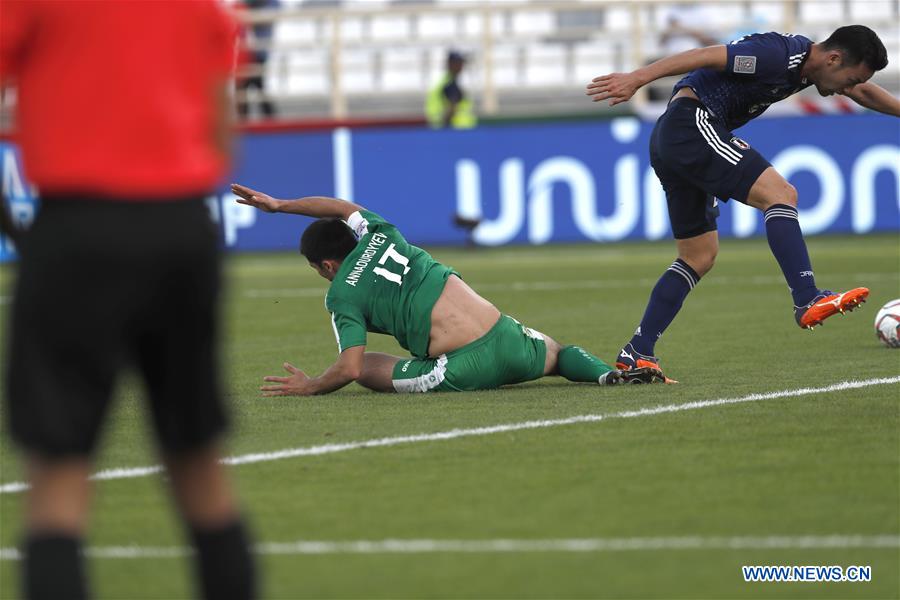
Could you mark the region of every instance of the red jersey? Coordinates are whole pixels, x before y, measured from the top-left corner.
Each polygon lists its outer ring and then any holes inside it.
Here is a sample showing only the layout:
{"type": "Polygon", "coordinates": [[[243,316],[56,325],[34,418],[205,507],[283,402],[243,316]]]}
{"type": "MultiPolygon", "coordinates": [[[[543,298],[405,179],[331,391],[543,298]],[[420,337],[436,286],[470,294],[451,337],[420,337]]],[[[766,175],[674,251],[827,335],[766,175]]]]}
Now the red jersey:
{"type": "Polygon", "coordinates": [[[228,158],[216,138],[222,105],[220,94],[233,69],[236,29],[232,20],[214,0],[157,0],[150,2],[94,0],[0,0],[0,84],[13,83],[17,86],[16,140],[21,148],[26,176],[44,195],[73,194],[142,199],[175,197],[208,192],[224,177],[228,158]]]}

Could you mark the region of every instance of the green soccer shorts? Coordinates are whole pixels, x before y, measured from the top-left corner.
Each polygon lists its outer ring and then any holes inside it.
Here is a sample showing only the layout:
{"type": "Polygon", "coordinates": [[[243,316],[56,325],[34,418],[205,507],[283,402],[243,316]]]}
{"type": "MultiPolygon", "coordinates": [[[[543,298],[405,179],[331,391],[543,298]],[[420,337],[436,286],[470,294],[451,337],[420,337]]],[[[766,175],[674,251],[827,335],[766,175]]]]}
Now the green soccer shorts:
{"type": "Polygon", "coordinates": [[[466,391],[492,389],[503,385],[519,383],[543,377],[546,354],[546,344],[541,334],[523,325],[508,315],[502,315],[496,324],[482,337],[458,349],[434,358],[401,360],[395,365],[392,376],[394,389],[402,393],[437,391],[466,391]]]}

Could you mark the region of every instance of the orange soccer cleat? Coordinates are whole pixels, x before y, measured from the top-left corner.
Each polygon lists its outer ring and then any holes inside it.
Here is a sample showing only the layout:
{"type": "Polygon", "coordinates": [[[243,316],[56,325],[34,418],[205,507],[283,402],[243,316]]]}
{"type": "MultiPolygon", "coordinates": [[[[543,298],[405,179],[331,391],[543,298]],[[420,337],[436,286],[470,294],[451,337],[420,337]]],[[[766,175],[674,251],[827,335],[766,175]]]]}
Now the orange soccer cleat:
{"type": "Polygon", "coordinates": [[[617,370],[626,371],[636,369],[648,369],[652,371],[658,371],[662,376],[664,383],[670,384],[679,383],[675,380],[671,379],[663,374],[659,366],[659,359],[655,357],[641,354],[634,350],[633,346],[629,342],[620,352],[617,357],[615,365],[617,370]]]}
{"type": "Polygon", "coordinates": [[[853,310],[865,302],[869,293],[869,288],[859,287],[840,294],[825,290],[821,291],[811,302],[802,307],[795,307],[795,318],[798,324],[802,328],[810,330],[817,326],[822,325],[824,320],[838,313],[842,314],[853,310]]]}
{"type": "Polygon", "coordinates": [[[667,378],[658,368],[650,367],[638,367],[625,370],[613,370],[606,373],[598,379],[598,383],[603,385],[638,384],[665,383],[667,378]]]}

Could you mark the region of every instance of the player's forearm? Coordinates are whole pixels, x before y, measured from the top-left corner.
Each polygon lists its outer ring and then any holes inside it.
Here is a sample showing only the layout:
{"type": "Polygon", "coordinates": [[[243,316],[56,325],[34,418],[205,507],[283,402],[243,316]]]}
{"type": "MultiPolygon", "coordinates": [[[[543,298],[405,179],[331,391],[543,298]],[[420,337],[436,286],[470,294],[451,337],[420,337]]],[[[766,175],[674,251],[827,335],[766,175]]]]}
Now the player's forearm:
{"type": "Polygon", "coordinates": [[[276,212],[306,216],[317,218],[340,218],[345,219],[362,208],[354,203],[330,197],[316,196],[311,196],[293,200],[278,200],[276,207],[276,212]]]}
{"type": "Polygon", "coordinates": [[[888,91],[876,84],[870,83],[865,83],[855,87],[848,96],[862,106],[886,114],[894,116],[900,116],[900,100],[888,91]]]}
{"type": "Polygon", "coordinates": [[[309,394],[326,394],[337,390],[358,379],[361,374],[364,362],[365,346],[354,346],[343,351],[336,362],[318,377],[310,379],[307,383],[309,394]]]}
{"type": "Polygon", "coordinates": [[[642,86],[664,77],[684,74],[700,68],[711,68],[719,70],[725,70],[727,59],[727,51],[725,46],[718,45],[708,47],[689,50],[662,59],[634,71],[642,86]]]}
{"type": "Polygon", "coordinates": [[[357,379],[359,374],[348,370],[347,368],[339,364],[334,364],[319,376],[308,380],[307,385],[307,390],[310,395],[320,395],[330,393],[342,388],[357,379]]]}

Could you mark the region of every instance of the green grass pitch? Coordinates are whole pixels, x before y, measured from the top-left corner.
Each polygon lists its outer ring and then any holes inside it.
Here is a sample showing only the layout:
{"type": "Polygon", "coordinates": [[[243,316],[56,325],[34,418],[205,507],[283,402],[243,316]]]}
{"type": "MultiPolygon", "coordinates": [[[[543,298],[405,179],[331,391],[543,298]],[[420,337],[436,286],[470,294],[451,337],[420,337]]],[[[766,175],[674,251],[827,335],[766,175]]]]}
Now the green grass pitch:
{"type": "MultiPolygon", "coordinates": [[[[499,551],[264,553],[259,556],[264,597],[473,598],[698,597],[898,598],[900,590],[900,383],[885,384],[685,410],[274,460],[230,467],[258,542],[445,540],[699,539],[692,548],[499,551]],[[740,565],[871,565],[871,583],[744,583],[740,565]],[[711,539],[824,536],[887,536],[885,547],[720,548],[711,539]]],[[[257,391],[263,375],[278,374],[286,360],[316,375],[332,361],[337,347],[322,303],[326,284],[295,254],[240,255],[228,259],[227,331],[223,359],[236,424],[227,449],[230,456],[585,415],[612,415],[626,411],[899,376],[900,352],[879,345],[872,328],[876,308],[900,295],[900,248],[895,234],[864,237],[818,237],[808,240],[818,283],[837,290],[866,284],[873,292],[865,307],[809,333],[795,326],[789,293],[764,239],[723,240],[717,266],[697,287],[657,348],[665,369],[680,385],[604,388],[552,378],[490,392],[407,396],[373,394],[354,385],[326,397],[263,399],[257,391]]],[[[438,259],[457,268],[470,284],[505,312],[564,343],[579,343],[610,362],[637,324],[654,281],[675,255],[671,242],[433,251],[438,259]]],[[[88,541],[90,547],[175,548],[185,544],[160,475],[98,482],[88,541]]],[[[184,558],[96,558],[90,561],[91,584],[99,598],[178,598],[192,596],[189,566],[184,558]]],[[[139,388],[126,377],[103,439],[97,469],[155,465],[151,438],[145,430],[139,388]]],[[[14,548],[21,528],[23,493],[0,493],[0,547],[14,548]]],[[[0,484],[22,480],[18,457],[3,434],[0,484]]],[[[1,560],[0,596],[18,598],[17,561],[1,560]]],[[[372,335],[369,349],[402,353],[392,340],[372,335]]],[[[5,316],[13,268],[2,269],[5,316]]]]}

